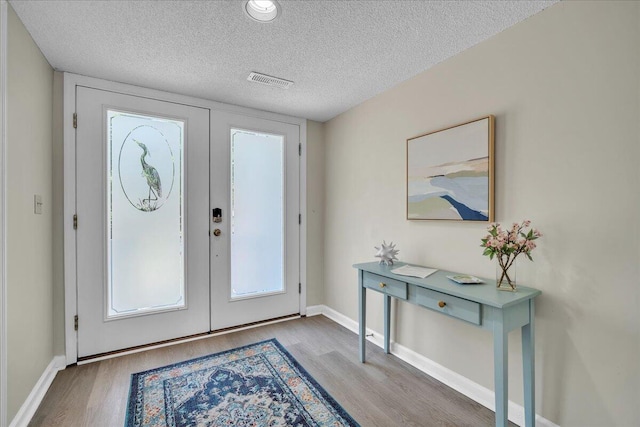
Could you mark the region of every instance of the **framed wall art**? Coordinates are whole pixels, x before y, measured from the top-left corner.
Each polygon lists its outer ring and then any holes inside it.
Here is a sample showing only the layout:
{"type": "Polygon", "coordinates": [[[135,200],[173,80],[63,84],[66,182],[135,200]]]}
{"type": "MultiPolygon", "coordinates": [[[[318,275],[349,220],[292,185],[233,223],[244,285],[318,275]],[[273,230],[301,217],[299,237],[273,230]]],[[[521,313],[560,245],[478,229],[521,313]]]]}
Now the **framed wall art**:
{"type": "Polygon", "coordinates": [[[407,220],[494,221],[494,116],[490,115],[486,117],[407,139],[407,220]]]}

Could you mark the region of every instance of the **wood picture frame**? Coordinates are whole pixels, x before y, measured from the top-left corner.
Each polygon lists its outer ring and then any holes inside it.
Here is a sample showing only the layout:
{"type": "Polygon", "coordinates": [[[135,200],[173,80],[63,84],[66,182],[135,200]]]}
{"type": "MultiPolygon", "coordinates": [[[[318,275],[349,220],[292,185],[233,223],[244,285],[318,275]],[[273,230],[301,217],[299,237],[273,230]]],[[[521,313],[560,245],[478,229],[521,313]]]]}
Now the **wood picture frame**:
{"type": "Polygon", "coordinates": [[[494,222],[494,160],[495,116],[489,115],[484,117],[410,138],[406,141],[406,206],[407,220],[445,220],[494,222]]]}

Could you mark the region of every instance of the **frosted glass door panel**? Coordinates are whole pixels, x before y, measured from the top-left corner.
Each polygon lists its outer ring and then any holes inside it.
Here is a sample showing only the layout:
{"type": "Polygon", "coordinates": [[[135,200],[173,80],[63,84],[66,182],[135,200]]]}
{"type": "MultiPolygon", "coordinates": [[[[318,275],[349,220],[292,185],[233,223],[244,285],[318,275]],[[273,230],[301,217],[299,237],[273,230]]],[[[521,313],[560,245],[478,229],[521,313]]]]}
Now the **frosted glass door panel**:
{"type": "Polygon", "coordinates": [[[235,129],[231,129],[231,272],[231,299],[252,297],[280,292],[284,292],[284,168],[284,138],[280,135],[265,134],[235,129]]]}
{"type": "Polygon", "coordinates": [[[107,268],[107,317],[111,318],[185,307],[183,219],[183,154],[184,122],[123,112],[107,110],[108,169],[107,214],[108,253],[107,268]]]}

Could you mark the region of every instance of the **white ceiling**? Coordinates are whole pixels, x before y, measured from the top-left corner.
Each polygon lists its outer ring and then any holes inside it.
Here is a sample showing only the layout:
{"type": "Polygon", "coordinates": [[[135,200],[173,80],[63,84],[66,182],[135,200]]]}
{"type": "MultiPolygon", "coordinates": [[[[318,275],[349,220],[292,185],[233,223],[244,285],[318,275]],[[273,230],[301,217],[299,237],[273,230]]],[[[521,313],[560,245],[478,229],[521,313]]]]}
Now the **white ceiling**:
{"type": "Polygon", "coordinates": [[[54,69],[321,121],[325,121],[444,60],[496,34],[553,4],[557,0],[527,1],[281,1],[282,15],[272,23],[256,23],[243,13],[241,0],[221,1],[175,1],[157,0],[135,1],[50,1],[10,0],[11,4],[54,69]],[[249,82],[245,79],[252,70],[294,81],[294,85],[286,90],[249,82]]]}

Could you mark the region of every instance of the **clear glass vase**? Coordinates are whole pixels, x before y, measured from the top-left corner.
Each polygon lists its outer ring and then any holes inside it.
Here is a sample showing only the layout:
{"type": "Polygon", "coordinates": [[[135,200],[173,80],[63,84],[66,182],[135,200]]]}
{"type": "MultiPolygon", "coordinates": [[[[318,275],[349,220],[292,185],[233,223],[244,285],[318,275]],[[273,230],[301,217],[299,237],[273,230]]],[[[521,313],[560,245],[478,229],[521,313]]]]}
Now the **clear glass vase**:
{"type": "Polygon", "coordinates": [[[501,266],[500,261],[496,262],[496,285],[498,290],[502,290],[515,292],[517,287],[516,282],[516,260],[514,259],[512,263],[504,262],[509,267],[505,269],[501,266]]]}

